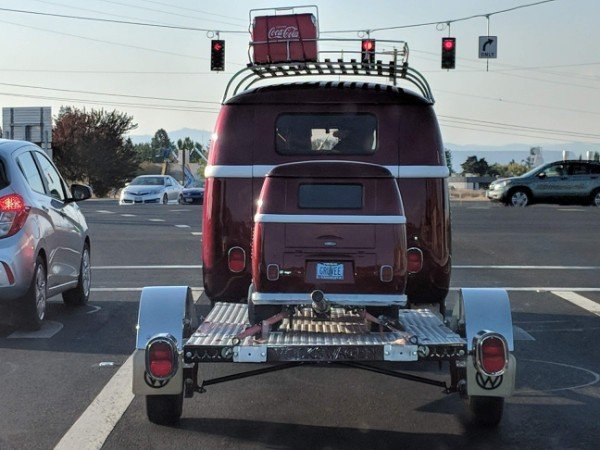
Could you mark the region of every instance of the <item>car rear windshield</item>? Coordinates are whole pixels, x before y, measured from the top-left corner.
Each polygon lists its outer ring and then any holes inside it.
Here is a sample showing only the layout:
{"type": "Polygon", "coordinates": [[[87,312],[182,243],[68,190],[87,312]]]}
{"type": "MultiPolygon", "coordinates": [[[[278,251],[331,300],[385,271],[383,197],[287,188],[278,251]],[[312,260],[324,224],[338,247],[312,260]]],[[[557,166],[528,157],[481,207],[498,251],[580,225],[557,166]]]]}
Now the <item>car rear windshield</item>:
{"type": "Polygon", "coordinates": [[[375,153],[377,146],[377,120],[374,114],[283,114],[278,117],[276,123],[276,146],[277,152],[283,155],[369,155],[375,153]]]}
{"type": "Polygon", "coordinates": [[[361,209],[363,201],[363,189],[362,185],[350,184],[300,184],[298,194],[298,204],[300,208],[323,209],[361,209]]]}
{"type": "Polygon", "coordinates": [[[130,184],[131,185],[153,185],[160,186],[164,185],[165,182],[163,177],[138,177],[133,180],[130,184]]]}
{"type": "Polygon", "coordinates": [[[1,159],[0,161],[0,189],[2,189],[8,186],[9,184],[6,174],[4,164],[1,159]]]}

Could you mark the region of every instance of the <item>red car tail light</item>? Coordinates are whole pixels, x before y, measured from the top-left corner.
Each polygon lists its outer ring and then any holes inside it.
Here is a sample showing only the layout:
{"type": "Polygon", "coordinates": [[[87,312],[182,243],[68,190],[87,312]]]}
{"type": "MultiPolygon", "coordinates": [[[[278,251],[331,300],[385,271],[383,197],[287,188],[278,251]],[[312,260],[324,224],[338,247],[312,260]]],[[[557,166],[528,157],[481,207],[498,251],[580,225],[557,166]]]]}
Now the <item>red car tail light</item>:
{"type": "Polygon", "coordinates": [[[383,282],[391,282],[393,278],[393,270],[392,266],[388,265],[382,265],[380,269],[380,280],[383,282]]]}
{"type": "Polygon", "coordinates": [[[280,275],[279,266],[276,264],[269,264],[267,267],[267,279],[270,281],[274,281],[278,280],[280,275]]]}
{"type": "Polygon", "coordinates": [[[413,247],[408,249],[407,254],[407,268],[409,273],[416,273],[420,272],[423,266],[423,254],[421,250],[417,247],[413,247]]]}
{"type": "Polygon", "coordinates": [[[229,250],[228,257],[228,262],[229,268],[233,273],[238,273],[244,270],[246,264],[245,251],[240,247],[233,247],[229,250]]]}
{"type": "Polygon", "coordinates": [[[162,380],[170,378],[177,372],[178,365],[177,348],[174,339],[169,336],[153,338],[146,347],[146,370],[151,377],[158,380],[162,380]]]}
{"type": "Polygon", "coordinates": [[[0,238],[3,238],[11,236],[15,234],[22,228],[25,223],[31,207],[26,206],[24,199],[19,194],[11,194],[1,197],[0,198],[0,238]]]}
{"type": "Polygon", "coordinates": [[[505,338],[501,334],[490,332],[480,332],[474,339],[475,364],[478,369],[485,374],[491,376],[498,376],[504,373],[508,364],[508,346],[505,338]]]}

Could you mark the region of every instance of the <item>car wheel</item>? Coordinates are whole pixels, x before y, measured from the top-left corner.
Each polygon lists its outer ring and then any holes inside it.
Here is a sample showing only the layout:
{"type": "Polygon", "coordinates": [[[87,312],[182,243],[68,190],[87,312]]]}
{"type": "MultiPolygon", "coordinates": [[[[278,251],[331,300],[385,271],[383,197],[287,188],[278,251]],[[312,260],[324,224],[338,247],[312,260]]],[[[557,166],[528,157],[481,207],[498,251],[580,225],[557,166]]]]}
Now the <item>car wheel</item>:
{"type": "Polygon", "coordinates": [[[184,204],[183,196],[181,195],[179,195],[178,200],[178,204],[182,205],[183,204],[184,204]]]}
{"type": "Polygon", "coordinates": [[[162,204],[166,205],[167,203],[168,205],[168,198],[167,194],[164,194],[164,195],[162,199],[162,204]]]}
{"type": "Polygon", "coordinates": [[[89,246],[86,243],[82,255],[80,273],[78,279],[78,283],[76,287],[62,293],[63,301],[66,305],[73,306],[85,305],[88,302],[91,288],[91,267],[89,246]]]}
{"type": "Polygon", "coordinates": [[[45,316],[47,304],[47,277],[45,264],[42,258],[38,256],[35,266],[33,279],[30,288],[23,299],[22,306],[23,310],[22,315],[23,322],[22,324],[26,329],[34,331],[40,329],[45,316]]]}
{"type": "Polygon", "coordinates": [[[493,427],[499,424],[502,418],[504,406],[504,397],[492,397],[470,396],[468,400],[468,408],[472,419],[476,424],[488,427],[493,427]]]}
{"type": "Polygon", "coordinates": [[[510,195],[510,205],[514,207],[527,207],[530,203],[530,196],[527,192],[523,190],[518,189],[513,191],[510,195]]]}
{"type": "Polygon", "coordinates": [[[592,205],[598,207],[600,207],[600,189],[596,189],[592,194],[591,198],[592,200],[592,205]]]}
{"type": "Polygon", "coordinates": [[[181,417],[182,413],[183,399],[183,390],[181,394],[173,395],[152,395],[146,396],[146,404],[147,416],[150,422],[160,425],[172,425],[177,423],[181,417]]]}

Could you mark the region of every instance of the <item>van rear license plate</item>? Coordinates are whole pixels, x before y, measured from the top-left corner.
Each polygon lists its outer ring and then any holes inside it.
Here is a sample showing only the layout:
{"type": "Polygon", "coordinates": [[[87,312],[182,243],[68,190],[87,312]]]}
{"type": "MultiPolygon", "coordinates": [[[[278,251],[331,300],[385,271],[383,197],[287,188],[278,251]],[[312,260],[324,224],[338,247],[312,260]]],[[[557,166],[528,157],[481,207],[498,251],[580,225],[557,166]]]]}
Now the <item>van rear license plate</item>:
{"type": "Polygon", "coordinates": [[[322,280],[344,280],[344,265],[340,263],[317,263],[316,268],[316,278],[322,280]]]}

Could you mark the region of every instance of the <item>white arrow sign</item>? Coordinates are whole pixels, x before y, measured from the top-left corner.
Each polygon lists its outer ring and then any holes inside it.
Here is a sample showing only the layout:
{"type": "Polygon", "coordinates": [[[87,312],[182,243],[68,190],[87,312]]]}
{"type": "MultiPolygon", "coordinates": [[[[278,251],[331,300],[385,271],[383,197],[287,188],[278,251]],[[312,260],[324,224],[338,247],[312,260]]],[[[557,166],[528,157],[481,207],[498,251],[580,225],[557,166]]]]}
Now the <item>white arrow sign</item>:
{"type": "Polygon", "coordinates": [[[490,58],[497,58],[497,46],[498,40],[497,36],[479,36],[479,58],[489,59],[490,58]]]}

